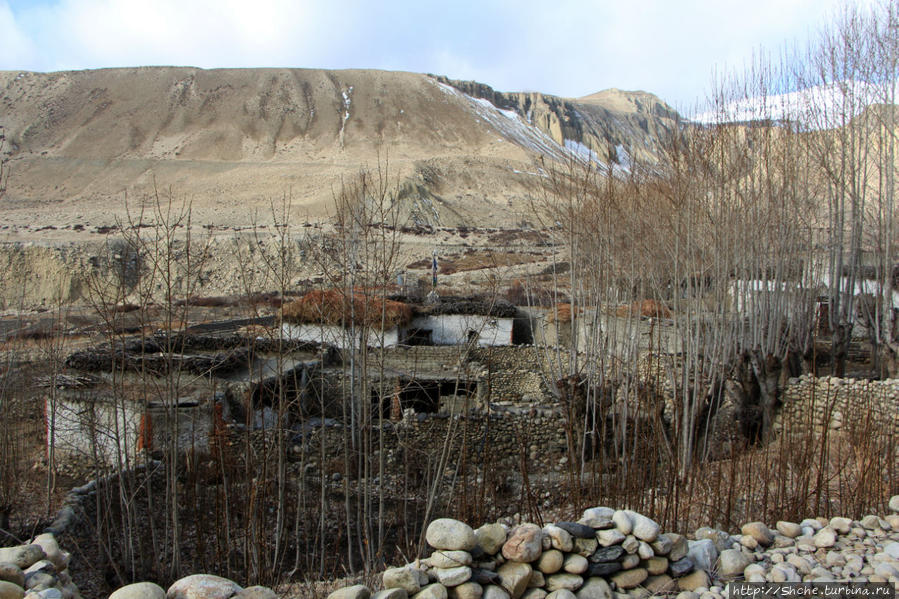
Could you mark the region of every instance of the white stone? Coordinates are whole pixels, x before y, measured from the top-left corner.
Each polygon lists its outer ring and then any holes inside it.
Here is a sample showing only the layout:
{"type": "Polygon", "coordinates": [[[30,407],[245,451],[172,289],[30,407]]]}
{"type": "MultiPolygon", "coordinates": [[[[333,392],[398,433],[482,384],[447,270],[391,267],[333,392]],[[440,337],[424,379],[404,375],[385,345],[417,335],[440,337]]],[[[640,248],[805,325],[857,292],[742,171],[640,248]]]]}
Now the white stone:
{"type": "Polygon", "coordinates": [[[452,587],[457,586],[466,582],[471,578],[471,568],[467,566],[459,566],[451,568],[434,568],[432,571],[435,575],[440,583],[446,587],[452,587]]]}
{"type": "Polygon", "coordinates": [[[604,547],[607,547],[612,545],[619,544],[627,537],[616,528],[610,528],[612,529],[601,530],[597,532],[596,537],[598,543],[604,547]]]}
{"type": "Polygon", "coordinates": [[[890,498],[888,505],[889,509],[893,512],[899,513],[899,495],[895,495],[890,498]]]}
{"type": "Polygon", "coordinates": [[[626,511],[618,510],[613,513],[612,520],[616,527],[622,534],[629,535],[633,532],[633,521],[630,515],[626,511]]]}
{"type": "Polygon", "coordinates": [[[122,587],[113,592],[108,599],[165,599],[166,594],[164,589],[152,582],[137,582],[139,583],[130,584],[122,587]]]}
{"type": "Polygon", "coordinates": [[[425,537],[428,544],[437,549],[471,551],[477,544],[477,540],[471,527],[460,521],[448,518],[441,518],[431,522],[427,528],[425,537]]]}
{"type": "Polygon", "coordinates": [[[819,530],[813,537],[813,542],[816,547],[823,548],[828,548],[833,546],[836,542],[836,532],[829,525],[819,530]]]}
{"type": "Polygon", "coordinates": [[[596,507],[585,510],[582,517],[578,522],[596,529],[605,529],[610,528],[613,524],[612,517],[616,511],[607,507],[596,507]]]}
{"type": "MultiPolygon", "coordinates": [[[[167,591],[166,595],[167,599],[228,599],[243,589],[232,581],[218,576],[206,574],[194,574],[180,579],[172,584],[167,591]]],[[[368,599],[369,595],[364,595],[342,594],[333,599],[368,599]]],[[[335,592],[345,591],[344,589],[335,592]]],[[[334,596],[333,592],[329,597],[334,596]]]]}
{"type": "Polygon", "coordinates": [[[632,523],[632,533],[637,539],[648,542],[652,542],[658,537],[660,530],[660,525],[653,520],[639,513],[631,511],[627,511],[627,515],[629,516],[632,523]]]}

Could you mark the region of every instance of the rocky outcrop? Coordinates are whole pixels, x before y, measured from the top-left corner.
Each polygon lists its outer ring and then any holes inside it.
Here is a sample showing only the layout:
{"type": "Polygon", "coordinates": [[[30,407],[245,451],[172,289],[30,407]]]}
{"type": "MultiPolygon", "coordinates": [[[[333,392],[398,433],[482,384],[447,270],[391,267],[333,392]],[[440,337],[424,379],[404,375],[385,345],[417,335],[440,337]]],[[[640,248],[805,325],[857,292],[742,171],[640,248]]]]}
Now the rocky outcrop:
{"type": "Polygon", "coordinates": [[[438,81],[451,86],[472,97],[487,100],[500,109],[514,111],[525,120],[548,135],[558,144],[580,152],[592,150],[600,161],[625,166],[634,158],[655,163],[657,152],[664,137],[675,130],[679,117],[676,111],[652,94],[644,92],[627,92],[619,90],[607,90],[580,99],[568,99],[536,92],[499,92],[487,85],[473,81],[462,81],[434,76],[438,81]]]}

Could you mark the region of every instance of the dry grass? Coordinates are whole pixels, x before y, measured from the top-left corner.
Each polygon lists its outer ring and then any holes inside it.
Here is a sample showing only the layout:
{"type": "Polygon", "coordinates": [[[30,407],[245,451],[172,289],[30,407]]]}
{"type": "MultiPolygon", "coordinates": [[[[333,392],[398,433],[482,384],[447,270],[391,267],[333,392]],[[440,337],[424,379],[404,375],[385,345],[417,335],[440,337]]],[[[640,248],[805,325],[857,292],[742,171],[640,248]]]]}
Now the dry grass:
{"type": "Polygon", "coordinates": [[[370,291],[356,290],[350,299],[341,290],[315,290],[294,301],[282,306],[283,316],[286,321],[302,324],[322,324],[334,326],[344,326],[352,321],[367,326],[386,329],[407,324],[412,320],[412,309],[408,304],[373,296],[370,291]]]}

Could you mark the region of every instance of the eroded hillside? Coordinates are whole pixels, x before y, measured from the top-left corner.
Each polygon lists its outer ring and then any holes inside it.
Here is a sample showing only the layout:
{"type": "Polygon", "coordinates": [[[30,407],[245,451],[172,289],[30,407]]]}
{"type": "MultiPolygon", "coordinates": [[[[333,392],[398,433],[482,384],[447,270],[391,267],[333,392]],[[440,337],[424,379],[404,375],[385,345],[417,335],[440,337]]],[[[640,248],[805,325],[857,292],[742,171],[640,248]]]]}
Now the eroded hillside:
{"type": "Polygon", "coordinates": [[[572,155],[587,156],[595,148],[599,160],[625,163],[632,154],[644,158],[653,154],[658,134],[671,126],[677,114],[651,94],[611,91],[574,101],[534,93],[501,94],[479,85],[445,81],[421,74],[359,70],[253,69],[207,70],[167,66],[50,73],[0,72],[0,124],[5,134],[12,176],[0,211],[8,234],[28,235],[41,227],[104,227],[124,217],[126,204],[134,211],[155,187],[168,189],[193,203],[195,221],[220,226],[243,226],[253,222],[255,210],[268,210],[271,201],[287,196],[298,214],[315,219],[326,216],[335,187],[361,168],[374,168],[389,161],[389,174],[404,190],[412,219],[438,225],[519,223],[528,219],[528,198],[541,179],[538,160],[563,161],[572,155]]]}

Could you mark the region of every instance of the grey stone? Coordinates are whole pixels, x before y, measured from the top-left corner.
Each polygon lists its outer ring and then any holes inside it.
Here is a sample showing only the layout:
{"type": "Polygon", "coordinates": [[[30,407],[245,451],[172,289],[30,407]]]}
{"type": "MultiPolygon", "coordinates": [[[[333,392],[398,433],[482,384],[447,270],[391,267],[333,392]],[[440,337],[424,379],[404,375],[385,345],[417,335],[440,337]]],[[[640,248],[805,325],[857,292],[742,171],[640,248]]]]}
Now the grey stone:
{"type": "Polygon", "coordinates": [[[529,588],[524,594],[521,599],[543,599],[547,596],[547,592],[542,588],[529,588]]]}
{"type": "Polygon", "coordinates": [[[884,528],[879,517],[875,515],[867,515],[860,520],[861,524],[865,529],[873,530],[879,528],[884,528]]]}
{"type": "Polygon", "coordinates": [[[709,584],[709,578],[705,570],[695,570],[692,572],[682,577],[677,580],[678,588],[683,591],[694,591],[699,588],[708,588],[709,584]]]}
{"type": "Polygon", "coordinates": [[[20,586],[8,581],[0,581],[0,599],[22,599],[25,595],[24,589],[20,586]]]}
{"type": "Polygon", "coordinates": [[[409,596],[406,590],[401,588],[391,588],[389,589],[385,589],[377,592],[372,595],[371,599],[408,599],[409,596]]]}
{"type": "Polygon", "coordinates": [[[502,525],[496,523],[492,524],[486,524],[475,531],[475,535],[479,546],[483,549],[485,553],[492,555],[498,553],[507,539],[507,531],[502,525]]]}
{"type": "Polygon", "coordinates": [[[667,556],[670,552],[673,546],[673,542],[671,538],[668,534],[660,534],[657,539],[650,544],[655,554],[659,556],[667,556]]]}
{"type": "Polygon", "coordinates": [[[839,534],[845,535],[849,533],[852,527],[852,520],[848,518],[842,517],[832,517],[829,523],[830,527],[839,534]]]}
{"type": "Polygon", "coordinates": [[[719,576],[725,580],[732,580],[739,576],[742,576],[745,569],[752,561],[738,549],[729,549],[724,551],[719,555],[717,572],[719,576]]]}
{"type": "Polygon", "coordinates": [[[888,505],[889,509],[893,512],[899,513],[899,495],[893,495],[889,500],[888,505]]]}
{"type": "Polygon", "coordinates": [[[165,599],[166,593],[164,589],[158,585],[152,582],[138,582],[121,587],[112,593],[108,599],[165,599]]]}
{"type": "Polygon", "coordinates": [[[694,565],[692,561],[689,557],[685,557],[669,563],[668,573],[675,578],[680,577],[688,573],[694,569],[694,565]]]}
{"type": "Polygon", "coordinates": [[[883,546],[883,553],[887,556],[895,560],[899,560],[899,542],[889,542],[883,546]]]}
{"type": "Polygon", "coordinates": [[[58,572],[68,567],[68,555],[61,551],[59,546],[53,534],[45,533],[34,538],[31,543],[40,546],[43,550],[47,559],[52,561],[58,572]]]}
{"type": "Polygon", "coordinates": [[[641,563],[641,566],[647,570],[650,576],[657,576],[666,573],[668,569],[669,563],[668,559],[662,556],[656,556],[648,559],[641,563]]]}
{"type": "Polygon", "coordinates": [[[634,568],[629,570],[624,570],[611,576],[611,581],[620,589],[630,589],[636,587],[645,581],[648,576],[648,572],[642,568],[634,568]]]}
{"type": "Polygon", "coordinates": [[[595,551],[589,559],[595,563],[617,561],[621,559],[627,551],[620,545],[612,545],[612,546],[600,548],[595,551]]]}
{"type": "Polygon", "coordinates": [[[499,578],[499,583],[509,594],[512,599],[519,599],[526,589],[530,580],[532,569],[531,565],[527,563],[511,562],[507,562],[500,567],[497,571],[499,578]]]}
{"type": "Polygon", "coordinates": [[[564,559],[563,568],[566,572],[574,574],[583,574],[588,569],[589,563],[586,557],[577,554],[570,554],[564,559]]]}
{"type": "Polygon", "coordinates": [[[614,562],[592,563],[585,574],[585,576],[594,577],[607,577],[619,571],[623,568],[618,561],[614,562]]]}
{"type": "Polygon", "coordinates": [[[481,599],[483,592],[483,587],[478,583],[469,581],[457,586],[448,589],[448,595],[450,599],[481,599]]]}
{"type": "Polygon", "coordinates": [[[508,592],[503,588],[499,586],[495,585],[488,585],[484,587],[482,599],[510,599],[508,592]]]}
{"type": "Polygon", "coordinates": [[[606,507],[596,507],[585,510],[579,523],[597,529],[606,529],[614,526],[612,518],[616,510],[606,507]]]}
{"type": "Polygon", "coordinates": [[[5,581],[10,582],[24,588],[25,580],[25,575],[23,570],[19,567],[11,563],[5,562],[0,564],[0,581],[5,581]]]}
{"type": "Polygon", "coordinates": [[[419,570],[407,566],[405,567],[391,568],[384,571],[382,578],[382,584],[385,589],[398,588],[404,589],[410,596],[419,592],[422,585],[427,583],[427,577],[419,570]]]}
{"type": "Polygon", "coordinates": [[[478,568],[472,570],[472,582],[475,582],[485,587],[488,585],[499,585],[499,576],[496,572],[484,569],[478,568]]]}
{"type": "MultiPolygon", "coordinates": [[[[711,571],[718,557],[718,551],[714,543],[711,539],[701,539],[703,540],[688,541],[689,550],[688,551],[688,556],[696,568],[706,571],[711,571]]],[[[681,589],[684,590],[693,590],[691,589],[681,589]]]]}
{"type": "Polygon", "coordinates": [[[572,535],[562,528],[551,524],[544,527],[543,530],[544,535],[549,538],[552,548],[557,549],[564,552],[568,552],[572,551],[574,547],[574,543],[572,535]]]}
{"type": "Polygon", "coordinates": [[[625,539],[627,537],[616,528],[597,531],[595,536],[600,546],[607,547],[622,543],[625,539]]]}
{"type": "Polygon", "coordinates": [[[593,538],[596,532],[592,527],[586,525],[573,522],[558,522],[554,524],[566,531],[575,538],[582,538],[586,539],[593,538]]]}
{"type": "Polygon", "coordinates": [[[643,587],[653,595],[657,595],[672,592],[676,587],[676,582],[670,576],[663,574],[659,574],[657,575],[650,575],[643,583],[643,587]]]}
{"type": "Polygon", "coordinates": [[[532,571],[528,583],[528,588],[543,588],[545,585],[545,578],[543,573],[536,569],[532,571]]]}
{"type": "Polygon", "coordinates": [[[435,550],[427,560],[434,568],[452,568],[462,566],[469,566],[472,562],[472,556],[469,552],[457,550],[453,551],[435,550]]]}
{"type": "Polygon", "coordinates": [[[567,589],[560,589],[549,593],[546,597],[546,599],[576,599],[576,595],[571,591],[567,589]]]}
{"type": "Polygon", "coordinates": [[[38,591],[55,586],[59,583],[57,576],[46,572],[38,571],[30,574],[26,573],[25,589],[38,591]]]}
{"type": "Polygon", "coordinates": [[[553,574],[562,569],[565,557],[559,550],[550,550],[544,552],[536,562],[536,568],[544,574],[553,574]]]}
{"type": "Polygon", "coordinates": [[[639,548],[639,541],[632,535],[628,535],[625,539],[621,544],[621,546],[627,553],[631,554],[636,553],[639,548]]]}
{"type": "Polygon", "coordinates": [[[432,583],[422,588],[418,593],[414,595],[414,599],[448,599],[448,593],[446,587],[439,583],[432,583]]]}
{"type": "Polygon", "coordinates": [[[538,559],[543,550],[542,545],[543,533],[538,525],[527,523],[518,526],[511,531],[508,539],[502,547],[502,553],[503,557],[509,560],[521,562],[532,562],[538,559]]]}
{"type": "Polygon", "coordinates": [[[629,535],[632,533],[634,524],[632,519],[628,512],[622,510],[618,510],[612,515],[612,520],[616,527],[622,534],[629,535]]]}
{"type": "Polygon", "coordinates": [[[598,541],[594,538],[587,539],[583,538],[575,538],[575,551],[579,554],[589,558],[598,548],[598,541]]]}
{"type": "Polygon", "coordinates": [[[774,541],[774,535],[764,523],[760,522],[749,522],[751,523],[744,524],[741,529],[742,534],[753,537],[758,543],[764,547],[770,546],[774,541]]]}
{"type": "MultiPolygon", "coordinates": [[[[257,585],[245,588],[232,597],[232,599],[278,599],[278,595],[271,589],[267,587],[257,585]]],[[[394,597],[394,599],[406,599],[406,593],[400,589],[395,589],[395,590],[403,593],[402,597],[394,597]]]]}
{"type": "Polygon", "coordinates": [[[776,530],[781,534],[792,539],[798,537],[801,533],[801,527],[796,523],[785,521],[778,521],[775,526],[776,530]]]}
{"type": "Polygon", "coordinates": [[[652,548],[648,543],[644,541],[640,541],[637,552],[640,558],[645,560],[652,558],[655,554],[652,548]]]}
{"type": "Polygon", "coordinates": [[[470,551],[478,544],[473,530],[466,523],[450,518],[441,518],[431,522],[427,528],[425,537],[428,544],[436,549],[470,551]]]}
{"type": "Polygon", "coordinates": [[[33,544],[28,545],[22,545],[5,548],[0,548],[0,562],[11,563],[24,570],[31,566],[35,563],[46,558],[44,551],[39,545],[33,544]]]}
{"type": "Polygon", "coordinates": [[[620,562],[622,569],[629,569],[637,567],[641,561],[640,557],[636,554],[626,554],[620,562]]]}
{"type": "Polygon", "coordinates": [[[471,577],[471,568],[467,566],[459,566],[451,568],[434,568],[432,571],[435,575],[440,583],[446,587],[450,587],[457,586],[468,581],[471,577]]]}
{"type": "Polygon", "coordinates": [[[64,599],[62,590],[58,588],[45,588],[47,589],[42,589],[35,594],[41,599],[64,599]]]}
{"type": "Polygon", "coordinates": [[[581,588],[584,582],[582,577],[578,575],[567,573],[561,573],[552,575],[546,577],[546,584],[545,589],[550,593],[557,590],[564,589],[575,591],[581,588]]]}
{"type": "Polygon", "coordinates": [[[669,533],[666,535],[671,540],[672,544],[670,551],[668,553],[668,557],[670,561],[677,561],[687,556],[689,548],[688,541],[684,536],[674,533],[669,533]]]}
{"type": "Polygon", "coordinates": [[[607,581],[602,578],[596,577],[591,577],[586,579],[582,587],[576,593],[577,599],[612,599],[612,591],[607,581]]]}
{"type": "Polygon", "coordinates": [[[823,548],[828,548],[833,546],[836,542],[836,532],[829,525],[820,529],[813,537],[813,542],[816,547],[823,548]]]}
{"type": "Polygon", "coordinates": [[[642,541],[649,542],[655,541],[660,532],[660,526],[653,520],[639,513],[631,511],[626,511],[632,522],[632,534],[638,539],[642,541]]]}
{"type": "MultiPolygon", "coordinates": [[[[243,589],[232,581],[218,576],[206,574],[195,574],[180,579],[173,583],[166,592],[167,599],[229,599],[243,589]]],[[[368,599],[369,595],[343,594],[335,596],[333,592],[328,598],[335,599],[368,599]]]]}

